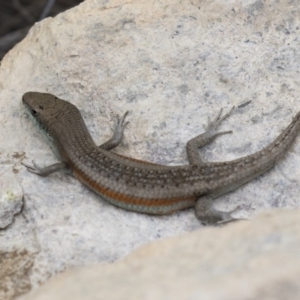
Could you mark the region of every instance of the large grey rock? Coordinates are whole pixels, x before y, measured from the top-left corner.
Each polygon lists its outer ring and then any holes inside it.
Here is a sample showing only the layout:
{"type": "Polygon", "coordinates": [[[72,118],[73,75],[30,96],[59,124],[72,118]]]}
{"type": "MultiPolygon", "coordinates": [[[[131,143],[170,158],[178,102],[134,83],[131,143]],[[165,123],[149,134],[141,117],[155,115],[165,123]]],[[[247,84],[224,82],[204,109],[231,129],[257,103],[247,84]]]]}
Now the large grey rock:
{"type": "Polygon", "coordinates": [[[0,186],[0,230],[6,227],[12,223],[14,216],[20,212],[23,205],[23,201],[22,200],[23,196],[23,192],[21,187],[14,173],[14,168],[12,162],[2,162],[0,170],[0,179],[1,177],[0,186]]]}
{"type": "Polygon", "coordinates": [[[162,300],[167,299],[185,300],[189,299],[214,300],[244,300],[257,299],[264,300],[299,299],[300,295],[300,259],[299,255],[300,245],[300,210],[294,211],[276,212],[266,214],[250,222],[243,221],[221,228],[208,228],[174,238],[153,243],[142,248],[122,260],[111,265],[97,265],[69,271],[54,277],[39,290],[29,295],[25,300],[62,300],[66,299],[79,300],[85,300],[108,299],[112,300],[129,299],[135,300],[146,299],[162,300]]]}
{"type": "MultiPolygon", "coordinates": [[[[35,25],[24,40],[5,56],[0,66],[0,169],[8,169],[1,173],[1,183],[14,176],[13,187],[7,185],[0,191],[16,190],[18,205],[12,208],[0,236],[0,253],[27,253],[33,263],[28,276],[30,287],[36,287],[53,275],[68,268],[99,262],[110,262],[123,257],[139,246],[159,238],[174,236],[201,227],[192,210],[161,217],[156,217],[127,212],[109,205],[70,176],[60,173],[42,179],[26,171],[20,162],[34,160],[42,166],[55,162],[56,158],[40,132],[28,118],[21,102],[22,95],[28,90],[50,92],[73,103],[79,107],[96,142],[100,144],[110,137],[116,114],[131,110],[123,144],[115,150],[124,155],[170,165],[186,163],[185,145],[188,140],[201,132],[207,117],[215,115],[221,107],[228,109],[234,105],[244,104],[221,128],[234,130],[234,134],[224,136],[202,151],[208,160],[225,161],[253,153],[269,143],[291,120],[300,107],[297,101],[300,90],[299,79],[299,18],[300,8],[297,2],[278,2],[268,5],[261,1],[211,1],[207,2],[189,1],[102,1],[90,0],[54,18],[49,18],[35,25]],[[22,211],[13,218],[22,205],[22,211]]],[[[236,215],[242,217],[254,217],[256,213],[270,207],[295,207],[299,205],[300,186],[299,181],[299,139],[284,160],[270,172],[234,192],[219,199],[216,203],[219,209],[230,210],[241,204],[241,209],[236,215]]]]}

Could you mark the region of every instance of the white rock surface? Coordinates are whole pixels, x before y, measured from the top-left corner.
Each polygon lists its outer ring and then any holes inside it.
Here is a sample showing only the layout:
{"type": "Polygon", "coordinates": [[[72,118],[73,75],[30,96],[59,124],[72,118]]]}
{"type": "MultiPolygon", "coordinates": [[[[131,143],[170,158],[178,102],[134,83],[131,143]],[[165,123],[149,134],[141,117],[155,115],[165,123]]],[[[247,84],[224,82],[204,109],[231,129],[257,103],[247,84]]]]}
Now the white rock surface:
{"type": "MultiPolygon", "coordinates": [[[[12,167],[1,173],[0,181],[15,176],[13,191],[23,191],[24,206],[11,225],[0,231],[0,246],[2,254],[25,250],[34,260],[29,275],[30,287],[36,287],[54,274],[68,268],[100,262],[110,262],[123,257],[139,246],[159,238],[177,235],[201,227],[190,210],[163,217],[156,217],[127,212],[109,205],[68,175],[58,173],[43,179],[31,174],[20,164],[23,160],[29,163],[34,158],[38,164],[47,165],[57,160],[39,131],[28,118],[21,102],[22,95],[29,90],[49,92],[70,101],[79,107],[94,139],[100,144],[110,137],[115,116],[130,110],[130,124],[126,129],[124,141],[116,151],[129,156],[170,165],[186,163],[185,145],[188,140],[201,132],[207,117],[215,115],[221,107],[228,109],[234,105],[251,103],[238,109],[223,125],[223,129],[233,129],[234,134],[222,137],[203,151],[208,160],[225,161],[253,153],[269,143],[290,121],[300,108],[299,49],[300,8],[297,2],[275,2],[270,5],[262,1],[186,1],[110,1],[90,0],[54,18],[49,18],[35,25],[24,40],[5,56],[0,66],[0,169],[5,169],[4,161],[9,160],[12,167]]],[[[299,138],[284,160],[271,171],[234,192],[219,199],[216,203],[219,209],[229,210],[238,205],[243,206],[236,216],[251,217],[258,212],[271,207],[299,207],[300,181],[300,146],[299,138]]]]}
{"type": "Polygon", "coordinates": [[[207,228],[174,238],[152,243],[133,253],[124,259],[111,265],[96,265],[66,272],[53,278],[39,290],[31,294],[24,300],[63,300],[67,299],[78,300],[85,300],[108,299],[112,300],[129,299],[135,300],[148,299],[163,300],[168,299],[185,300],[189,299],[214,300],[250,300],[255,299],[266,300],[299,299],[300,293],[299,277],[300,273],[300,259],[299,255],[300,245],[300,210],[275,212],[266,214],[252,221],[243,221],[220,228],[207,228]]]}
{"type": "Polygon", "coordinates": [[[20,212],[23,204],[22,197],[23,199],[23,192],[21,187],[18,182],[14,172],[14,166],[9,162],[1,162],[0,175],[1,180],[0,183],[0,230],[6,227],[13,222],[14,215],[20,212]]]}

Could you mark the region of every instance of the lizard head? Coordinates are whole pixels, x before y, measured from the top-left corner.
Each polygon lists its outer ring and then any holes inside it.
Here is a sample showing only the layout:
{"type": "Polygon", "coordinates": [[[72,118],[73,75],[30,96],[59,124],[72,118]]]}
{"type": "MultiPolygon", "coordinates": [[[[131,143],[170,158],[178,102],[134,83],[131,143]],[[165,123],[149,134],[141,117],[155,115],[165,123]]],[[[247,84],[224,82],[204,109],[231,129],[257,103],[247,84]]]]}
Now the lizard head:
{"type": "Polygon", "coordinates": [[[22,99],[23,103],[31,115],[34,119],[41,127],[47,131],[49,127],[50,123],[57,121],[57,118],[61,112],[61,111],[65,106],[67,102],[51,94],[47,93],[32,92],[28,92],[23,95],[22,99]]]}

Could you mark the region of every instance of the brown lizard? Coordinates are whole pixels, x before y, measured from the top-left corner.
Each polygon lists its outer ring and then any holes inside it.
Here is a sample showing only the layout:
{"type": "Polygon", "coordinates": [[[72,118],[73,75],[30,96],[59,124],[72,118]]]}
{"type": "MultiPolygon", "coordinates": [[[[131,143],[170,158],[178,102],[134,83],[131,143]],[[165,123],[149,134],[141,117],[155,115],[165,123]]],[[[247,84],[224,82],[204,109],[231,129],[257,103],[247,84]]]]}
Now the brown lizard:
{"type": "Polygon", "coordinates": [[[25,165],[29,171],[42,176],[46,176],[56,171],[67,168],[71,169],[76,178],[110,203],[124,209],[137,212],[156,215],[168,214],[176,211],[195,206],[196,216],[204,223],[226,222],[235,219],[231,215],[237,208],[229,212],[219,211],[213,208],[213,199],[233,190],[265,172],[275,165],[280,158],[286,153],[299,131],[300,127],[300,111],[293,119],[289,126],[269,145],[256,153],[237,159],[225,162],[205,162],[201,159],[198,148],[209,143],[222,134],[231,133],[231,131],[218,132],[217,129],[223,120],[229,116],[232,110],[223,116],[221,111],[213,121],[208,121],[205,132],[190,140],[187,144],[186,148],[189,161],[189,165],[173,166],[165,166],[123,156],[109,151],[120,144],[126,124],[125,119],[127,112],[119,121],[113,136],[110,140],[99,146],[95,144],[87,129],[83,119],[76,106],[51,94],[35,92],[28,92],[23,95],[23,102],[39,125],[44,129],[51,138],[56,146],[61,162],[42,168],[35,166],[25,165]]]}

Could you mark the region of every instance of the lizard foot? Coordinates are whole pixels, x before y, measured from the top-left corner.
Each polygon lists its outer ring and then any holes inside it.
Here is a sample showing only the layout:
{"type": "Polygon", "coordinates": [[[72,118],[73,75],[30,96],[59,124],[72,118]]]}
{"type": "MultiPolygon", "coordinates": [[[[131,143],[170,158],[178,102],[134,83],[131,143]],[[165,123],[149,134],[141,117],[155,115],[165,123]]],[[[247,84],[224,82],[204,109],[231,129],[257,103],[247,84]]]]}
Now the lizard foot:
{"type": "Polygon", "coordinates": [[[242,220],[244,218],[236,218],[231,215],[242,208],[241,207],[240,205],[236,207],[232,210],[228,212],[226,212],[220,211],[214,208],[213,207],[213,198],[209,196],[204,196],[205,198],[204,200],[202,196],[202,198],[198,200],[195,207],[195,211],[196,217],[200,220],[202,225],[220,225],[226,223],[227,223],[238,220],[242,220]]]}
{"type": "Polygon", "coordinates": [[[207,125],[204,124],[203,126],[205,130],[205,135],[211,139],[213,139],[220,135],[232,133],[232,131],[224,131],[218,132],[217,130],[220,125],[224,120],[230,116],[235,108],[235,106],[233,106],[228,113],[227,113],[223,116],[222,117],[223,109],[224,108],[220,109],[220,110],[217,116],[212,120],[208,117],[207,125]]]}
{"type": "Polygon", "coordinates": [[[126,111],[124,115],[120,118],[118,117],[115,123],[115,127],[113,131],[113,136],[107,141],[99,146],[101,148],[108,151],[118,146],[121,142],[123,137],[123,133],[125,128],[129,123],[127,120],[125,123],[126,116],[128,115],[129,111],[126,111]]]}
{"type": "Polygon", "coordinates": [[[33,165],[31,165],[27,164],[23,162],[22,163],[27,169],[29,171],[32,173],[36,174],[43,177],[47,176],[52,173],[63,169],[68,169],[68,165],[66,163],[62,162],[56,163],[42,168],[36,165],[36,164],[33,159],[32,162],[33,165]]]}
{"type": "Polygon", "coordinates": [[[121,132],[123,135],[123,132],[125,128],[129,123],[129,121],[126,121],[125,123],[126,116],[128,115],[129,111],[126,111],[122,117],[120,119],[118,116],[116,123],[115,129],[114,132],[121,132]]]}
{"type": "Polygon", "coordinates": [[[32,165],[30,165],[26,163],[22,162],[21,164],[27,168],[27,170],[31,172],[32,173],[40,175],[41,172],[43,168],[39,167],[33,159],[32,161],[32,165]]]}

